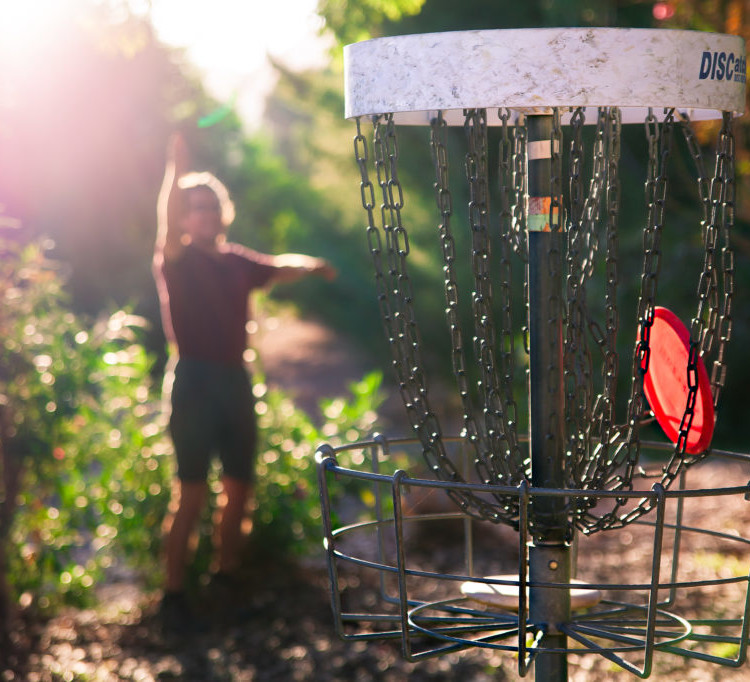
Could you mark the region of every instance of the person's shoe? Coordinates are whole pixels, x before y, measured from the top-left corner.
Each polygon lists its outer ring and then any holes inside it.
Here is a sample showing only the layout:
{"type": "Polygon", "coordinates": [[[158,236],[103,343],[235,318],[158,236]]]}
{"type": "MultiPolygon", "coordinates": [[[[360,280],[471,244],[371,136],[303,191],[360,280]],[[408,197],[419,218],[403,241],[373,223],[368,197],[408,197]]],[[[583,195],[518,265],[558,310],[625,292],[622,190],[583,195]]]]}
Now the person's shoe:
{"type": "Polygon", "coordinates": [[[209,590],[227,595],[234,595],[240,590],[241,582],[235,574],[219,571],[211,575],[209,583],[209,590]]]}
{"type": "Polygon", "coordinates": [[[163,634],[168,635],[185,635],[194,631],[195,624],[194,617],[185,592],[165,592],[160,605],[159,612],[159,619],[163,634]]]}
{"type": "Polygon", "coordinates": [[[244,619],[247,614],[247,609],[244,603],[243,583],[237,575],[221,572],[217,572],[211,576],[207,589],[206,596],[209,605],[209,609],[213,619],[217,625],[228,625],[244,619]]]}

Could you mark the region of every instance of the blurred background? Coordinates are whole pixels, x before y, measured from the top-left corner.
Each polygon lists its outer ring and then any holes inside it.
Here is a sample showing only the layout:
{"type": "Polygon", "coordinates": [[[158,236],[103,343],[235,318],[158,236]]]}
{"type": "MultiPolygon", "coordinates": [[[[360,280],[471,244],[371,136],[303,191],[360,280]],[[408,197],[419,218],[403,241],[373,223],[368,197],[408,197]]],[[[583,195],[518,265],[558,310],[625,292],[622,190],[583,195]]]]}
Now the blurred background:
{"type": "MultiPolygon", "coordinates": [[[[566,26],[676,28],[750,35],[750,8],[744,0],[536,0],[510,3],[479,0],[286,0],[275,2],[217,0],[201,3],[176,0],[4,0],[0,4],[0,228],[3,242],[0,379],[9,403],[25,406],[14,414],[13,449],[33,456],[36,486],[26,486],[24,531],[13,539],[22,563],[33,564],[51,539],[70,552],[45,555],[63,587],[84,583],[90,571],[74,554],[84,541],[69,535],[70,518],[58,515],[78,513],[77,527],[92,528],[101,545],[126,534],[122,519],[131,518],[134,549],[144,540],[136,534],[157,528],[164,510],[166,474],[156,478],[154,458],[168,453],[158,421],[145,425],[137,420],[157,414],[159,383],[167,358],[150,263],[156,228],[156,200],[164,170],[166,142],[173,130],[183,131],[194,154],[196,167],[211,170],[228,184],[238,212],[228,237],[265,252],[304,252],[329,258],[341,273],[334,285],[316,281],[275,289],[272,301],[294,304],[294,315],[318,321],[366,356],[371,367],[388,367],[388,352],[378,312],[353,149],[354,124],[343,119],[342,45],[377,36],[450,30],[566,26]],[[123,387],[136,373],[132,339],[122,334],[139,321],[137,370],[146,372],[150,385],[123,387]],[[118,381],[97,387],[87,403],[82,399],[91,381],[118,381]],[[151,519],[143,502],[157,498],[151,519]],[[132,465],[143,468],[132,483],[132,465]],[[130,363],[118,376],[111,369],[130,363]]],[[[399,134],[412,253],[410,266],[429,373],[440,381],[450,376],[449,341],[445,328],[442,260],[435,232],[437,221],[427,129],[406,129],[399,134]]],[[[746,144],[750,118],[737,121],[736,289],[729,375],[718,422],[717,442],[724,447],[747,447],[745,387],[750,383],[750,231],[750,156],[746,144]]],[[[665,232],[660,291],[668,293],[667,304],[687,321],[696,305],[696,287],[702,252],[697,204],[688,174],[691,159],[680,151],[667,197],[673,222],[665,232]]],[[[642,125],[623,132],[621,243],[622,310],[632,317],[642,258],[646,145],[642,125]]],[[[372,399],[350,420],[342,403],[327,407],[328,424],[320,431],[274,422],[264,447],[294,450],[293,438],[312,441],[336,433],[356,436],[373,426],[372,399]]],[[[719,125],[703,124],[695,130],[705,153],[711,155],[719,125]]],[[[457,188],[454,200],[457,227],[465,216],[465,198],[457,188]]],[[[305,517],[317,528],[317,501],[308,495],[305,517]]],[[[1,522],[12,496],[6,483],[5,510],[0,506],[0,546],[8,533],[1,522]]],[[[622,335],[622,351],[631,356],[634,336],[622,335]]],[[[386,369],[383,382],[386,393],[396,394],[386,369]]],[[[449,133],[457,148],[464,134],[460,128],[449,133]]],[[[462,174],[460,156],[453,172],[462,174]]],[[[373,396],[374,383],[362,390],[373,396]]]]}
{"type": "MultiPolygon", "coordinates": [[[[74,311],[92,316],[127,305],[150,321],[149,350],[156,354],[155,372],[159,373],[164,357],[156,297],[150,271],[150,255],[155,233],[155,200],[163,170],[165,141],[173,129],[184,131],[195,153],[196,165],[212,170],[228,182],[239,211],[230,238],[263,251],[305,251],[330,258],[342,273],[334,292],[315,282],[276,295],[292,297],[305,313],[313,313],[382,361],[386,352],[377,312],[360,207],[356,167],[351,156],[353,124],[343,120],[342,44],[375,36],[446,30],[554,26],[671,27],[745,34],[750,28],[747,4],[738,0],[567,0],[537,0],[525,3],[450,2],[446,0],[364,0],[290,0],[278,3],[216,1],[210,5],[172,0],[49,0],[32,3],[3,3],[0,13],[0,206],[5,224],[22,224],[23,239],[49,238],[50,254],[64,265],[65,282],[74,311]]],[[[447,347],[442,318],[441,263],[431,235],[436,221],[425,130],[406,130],[403,135],[404,178],[415,254],[412,273],[423,308],[424,326],[440,351],[447,347]]],[[[630,149],[623,174],[624,244],[639,242],[638,216],[626,207],[642,203],[644,144],[640,128],[623,141],[630,149]]],[[[735,249],[740,280],[750,251],[746,228],[750,202],[745,188],[750,167],[744,143],[746,122],[741,119],[737,130],[739,185],[735,249]]],[[[740,281],[735,310],[736,348],[749,340],[740,281]]],[[[680,265],[666,249],[663,270],[679,277],[680,265]]],[[[733,352],[734,370],[747,377],[743,353],[733,352]]],[[[680,187],[670,192],[670,200],[680,202],[680,187]]],[[[701,138],[706,144],[716,137],[707,130],[701,138]]],[[[445,360],[427,358],[438,370],[445,360]]]]}
{"type": "MultiPolygon", "coordinates": [[[[172,130],[183,130],[194,150],[196,165],[216,172],[231,188],[239,213],[229,237],[263,251],[307,251],[331,259],[342,273],[333,293],[320,282],[278,291],[276,296],[293,298],[304,313],[317,316],[356,343],[381,364],[387,351],[379,322],[359,200],[357,170],[351,155],[353,124],[343,120],[342,44],[375,36],[446,30],[554,26],[670,27],[746,34],[750,26],[747,4],[738,0],[567,0],[537,0],[525,3],[450,2],[446,0],[290,0],[278,3],[216,1],[210,5],[172,0],[49,0],[32,3],[3,3],[0,13],[0,206],[5,226],[21,224],[20,239],[48,238],[49,254],[62,264],[73,311],[91,316],[126,306],[151,321],[147,346],[155,355],[154,373],[161,371],[165,355],[149,259],[155,233],[155,201],[163,169],[165,141],[172,130]]],[[[426,332],[436,340],[427,360],[437,371],[448,370],[442,351],[448,347],[442,315],[442,268],[432,231],[436,223],[426,130],[405,130],[403,136],[404,181],[415,255],[412,272],[426,332]]],[[[746,228],[750,202],[745,188],[750,169],[745,143],[746,120],[737,126],[739,183],[736,240],[738,284],[732,357],[734,396],[741,396],[748,371],[741,349],[749,340],[741,286],[750,249],[746,228]]],[[[642,205],[645,154],[642,130],[626,131],[622,241],[625,248],[640,244],[640,216],[627,207],[642,205]]],[[[666,282],[680,276],[679,243],[675,259],[666,248],[663,266],[666,282]]],[[[742,408],[727,387],[730,434],[741,424],[742,408]]],[[[717,131],[704,129],[700,139],[709,145],[717,131]]],[[[682,190],[670,188],[670,201],[680,202],[682,190]]]]}

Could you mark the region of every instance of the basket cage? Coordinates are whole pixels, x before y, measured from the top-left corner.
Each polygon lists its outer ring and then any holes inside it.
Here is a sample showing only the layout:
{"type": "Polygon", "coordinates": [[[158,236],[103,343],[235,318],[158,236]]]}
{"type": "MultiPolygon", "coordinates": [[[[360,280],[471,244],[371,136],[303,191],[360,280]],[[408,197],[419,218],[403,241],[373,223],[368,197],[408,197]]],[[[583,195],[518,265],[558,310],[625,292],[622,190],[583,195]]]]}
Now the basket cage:
{"type": "MultiPolygon", "coordinates": [[[[408,661],[472,649],[515,654],[518,675],[527,676],[539,654],[576,655],[596,653],[637,677],[648,677],[659,668],[659,657],[664,653],[732,668],[744,665],[750,620],[748,540],[732,530],[732,520],[721,513],[723,503],[735,496],[748,500],[750,485],[704,488],[690,484],[715,479],[717,462],[733,468],[735,477],[748,476],[750,460],[745,454],[716,450],[712,458],[680,474],[677,485],[670,491],[644,477],[635,490],[623,494],[632,505],[645,495],[653,500],[653,512],[632,523],[646,532],[618,531],[577,537],[573,552],[582,558],[574,575],[602,595],[595,606],[575,610],[562,628],[568,639],[566,648],[549,647],[542,636],[547,626],[531,619],[528,595],[541,588],[561,595],[569,589],[568,582],[535,582],[527,578],[532,537],[528,511],[535,497],[582,495],[581,491],[531,488],[524,483],[515,488],[442,482],[405,473],[422,446],[416,439],[390,439],[378,434],[370,441],[333,447],[324,444],[317,453],[327,561],[332,589],[332,605],[338,636],[351,641],[396,640],[408,661]],[[463,487],[480,496],[515,495],[523,512],[519,530],[476,521],[459,510],[446,498],[446,492],[463,487]],[[489,606],[461,593],[465,583],[515,590],[517,602],[515,608],[489,606]],[[688,553],[701,556],[699,569],[680,559],[688,553]],[[646,576],[637,582],[626,582],[629,575],[646,576]],[[347,509],[344,519],[336,509],[347,509]]],[[[471,468],[470,450],[462,437],[446,438],[451,458],[461,471],[471,468]]],[[[603,504],[611,503],[613,493],[587,490],[603,504]]],[[[665,445],[651,441],[643,446],[655,455],[665,445]]]]}

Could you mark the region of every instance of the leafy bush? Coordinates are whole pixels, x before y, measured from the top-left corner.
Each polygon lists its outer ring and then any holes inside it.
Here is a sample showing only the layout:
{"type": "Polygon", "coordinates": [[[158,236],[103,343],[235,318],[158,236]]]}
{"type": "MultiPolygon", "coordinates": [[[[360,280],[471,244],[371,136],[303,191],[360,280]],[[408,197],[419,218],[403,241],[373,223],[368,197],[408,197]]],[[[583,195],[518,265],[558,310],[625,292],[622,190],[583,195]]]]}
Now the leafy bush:
{"type": "Polygon", "coordinates": [[[256,509],[254,514],[253,543],[267,551],[280,553],[307,554],[322,548],[322,525],[314,456],[318,446],[324,442],[334,445],[343,441],[354,442],[370,436],[377,417],[376,411],[382,400],[380,389],[382,375],[377,371],[350,385],[350,396],[323,401],[321,407],[325,422],[317,427],[307,414],[295,407],[293,403],[283,392],[267,389],[262,383],[255,386],[259,399],[256,406],[261,432],[261,447],[258,455],[256,509]]]}
{"type": "Polygon", "coordinates": [[[9,536],[9,578],[23,605],[33,603],[43,609],[65,602],[80,603],[111,566],[125,556],[135,566],[152,563],[159,540],[159,528],[166,507],[169,467],[163,458],[170,452],[148,378],[150,361],[137,339],[142,320],[121,311],[87,329],[67,308],[60,276],[37,245],[20,249],[11,245],[2,265],[2,338],[0,342],[0,393],[4,394],[9,417],[3,445],[6,459],[15,458],[23,463],[14,524],[9,536]]]}

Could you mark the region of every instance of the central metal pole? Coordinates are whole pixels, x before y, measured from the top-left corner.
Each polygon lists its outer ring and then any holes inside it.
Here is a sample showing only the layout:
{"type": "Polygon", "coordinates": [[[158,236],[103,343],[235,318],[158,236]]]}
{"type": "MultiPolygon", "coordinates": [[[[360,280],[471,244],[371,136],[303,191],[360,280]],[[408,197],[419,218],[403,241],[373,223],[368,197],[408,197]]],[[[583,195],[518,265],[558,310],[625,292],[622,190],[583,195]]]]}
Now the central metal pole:
{"type": "MultiPolygon", "coordinates": [[[[529,396],[531,471],[532,488],[560,489],[565,487],[563,422],[564,418],[562,310],[560,303],[563,289],[562,270],[563,232],[550,230],[550,211],[553,193],[551,184],[553,115],[534,115],[528,117],[527,177],[528,187],[527,209],[528,249],[530,377],[529,396]]],[[[536,682],[567,681],[566,636],[556,627],[570,618],[570,593],[568,588],[534,587],[535,583],[569,584],[571,575],[570,550],[567,540],[567,518],[565,498],[533,495],[531,511],[532,542],[529,547],[529,615],[532,623],[543,630],[541,647],[555,651],[539,654],[534,661],[536,682]]],[[[562,228],[562,217],[558,214],[557,218],[562,228]]]]}

